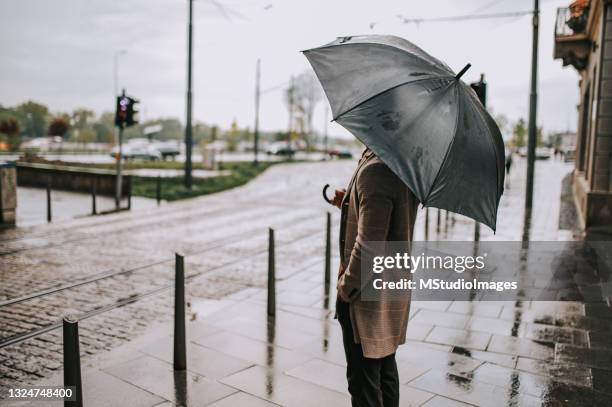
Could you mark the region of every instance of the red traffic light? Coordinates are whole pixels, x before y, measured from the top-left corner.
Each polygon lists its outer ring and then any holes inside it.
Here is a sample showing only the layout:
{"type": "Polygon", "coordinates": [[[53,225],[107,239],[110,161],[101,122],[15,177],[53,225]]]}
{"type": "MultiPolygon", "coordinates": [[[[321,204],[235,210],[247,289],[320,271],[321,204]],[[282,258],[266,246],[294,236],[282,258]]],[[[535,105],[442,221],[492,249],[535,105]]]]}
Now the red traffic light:
{"type": "Polygon", "coordinates": [[[135,99],[125,95],[125,93],[117,97],[116,109],[115,124],[119,127],[128,127],[132,126],[138,123],[136,115],[139,112],[135,109],[135,105],[139,103],[139,101],[135,99]]]}

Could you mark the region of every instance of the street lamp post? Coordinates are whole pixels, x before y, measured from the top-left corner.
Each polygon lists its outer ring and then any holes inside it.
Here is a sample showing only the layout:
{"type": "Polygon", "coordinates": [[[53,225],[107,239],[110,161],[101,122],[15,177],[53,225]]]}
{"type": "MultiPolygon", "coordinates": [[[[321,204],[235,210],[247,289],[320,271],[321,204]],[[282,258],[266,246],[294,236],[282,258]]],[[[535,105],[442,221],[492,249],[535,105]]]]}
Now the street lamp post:
{"type": "MultiPolygon", "coordinates": [[[[116,174],[115,203],[116,211],[120,209],[121,194],[122,186],[122,137],[122,129],[115,129],[115,136],[117,152],[116,153],[116,174]]],[[[114,105],[119,94],[118,75],[118,70],[119,56],[126,54],[126,50],[122,49],[114,52],[114,92],[115,96],[114,105]]]]}
{"type": "Polygon", "coordinates": [[[184,184],[187,189],[192,189],[192,146],[193,142],[192,133],[192,33],[193,29],[192,22],[193,0],[189,0],[188,17],[188,48],[187,71],[186,121],[185,136],[185,147],[186,151],[185,166],[184,184]]]}
{"type": "Polygon", "coordinates": [[[326,105],[325,107],[324,126],[324,157],[326,160],[329,156],[328,133],[328,129],[329,121],[328,114],[329,116],[329,110],[326,105]]]}
{"type": "Polygon", "coordinates": [[[294,121],[294,78],[292,74],[290,81],[289,94],[288,96],[289,100],[289,121],[287,143],[287,149],[291,150],[292,141],[292,137],[294,121]]]}
{"type": "Polygon", "coordinates": [[[120,49],[122,50],[117,50],[114,54],[114,97],[119,96],[118,71],[119,56],[124,55],[128,52],[124,49],[120,49]]]}
{"type": "Polygon", "coordinates": [[[254,135],[254,164],[258,163],[259,134],[259,119],[260,97],[260,70],[261,60],[257,58],[256,71],[256,76],[255,99],[255,112],[254,135]]]}
{"type": "MultiPolygon", "coordinates": [[[[479,82],[472,83],[470,86],[475,90],[478,97],[484,108],[486,109],[487,105],[487,85],[485,81],[484,74],[481,74],[479,82]]],[[[480,223],[477,221],[475,221],[474,236],[474,241],[480,241],[480,223]]]]}
{"type": "Polygon", "coordinates": [[[533,23],[532,65],[531,70],[531,85],[529,111],[528,138],[527,161],[527,179],[525,201],[525,207],[526,211],[531,211],[533,200],[534,167],[535,161],[536,135],[537,129],[536,125],[537,117],[537,100],[538,46],[539,24],[539,0],[534,0],[533,23]]]}

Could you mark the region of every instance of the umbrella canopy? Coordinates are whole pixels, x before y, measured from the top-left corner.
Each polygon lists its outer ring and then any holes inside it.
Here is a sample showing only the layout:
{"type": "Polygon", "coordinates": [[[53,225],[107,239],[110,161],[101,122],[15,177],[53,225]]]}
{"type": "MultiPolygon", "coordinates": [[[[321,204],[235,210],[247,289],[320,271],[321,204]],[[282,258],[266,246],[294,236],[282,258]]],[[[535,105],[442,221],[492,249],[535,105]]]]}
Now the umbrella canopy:
{"type": "Polygon", "coordinates": [[[495,231],[498,203],[503,191],[505,152],[500,130],[480,102],[473,90],[459,79],[448,66],[408,41],[394,36],[366,35],[368,36],[342,37],[324,46],[304,51],[320,82],[330,103],[334,119],[372,150],[408,186],[423,205],[443,209],[462,214],[487,225],[495,231]]]}

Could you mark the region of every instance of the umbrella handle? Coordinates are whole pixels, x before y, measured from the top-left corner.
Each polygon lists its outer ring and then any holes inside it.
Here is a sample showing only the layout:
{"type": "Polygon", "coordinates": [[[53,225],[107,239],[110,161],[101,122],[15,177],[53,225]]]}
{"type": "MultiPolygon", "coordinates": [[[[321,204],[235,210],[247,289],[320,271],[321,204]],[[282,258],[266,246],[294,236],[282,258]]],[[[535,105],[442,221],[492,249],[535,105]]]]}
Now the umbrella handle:
{"type": "Polygon", "coordinates": [[[326,190],[327,192],[327,190],[330,186],[331,185],[327,184],[323,187],[322,193],[323,197],[327,203],[332,204],[334,203],[327,197],[326,190]]]}

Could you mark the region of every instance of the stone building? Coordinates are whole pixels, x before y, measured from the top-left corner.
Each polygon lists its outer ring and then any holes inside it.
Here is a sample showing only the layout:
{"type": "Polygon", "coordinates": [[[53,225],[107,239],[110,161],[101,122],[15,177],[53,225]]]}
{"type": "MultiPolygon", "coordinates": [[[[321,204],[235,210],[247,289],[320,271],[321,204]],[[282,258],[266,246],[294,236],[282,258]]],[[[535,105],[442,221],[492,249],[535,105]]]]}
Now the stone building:
{"type": "Polygon", "coordinates": [[[612,225],[612,0],[580,0],[572,2],[567,8],[558,8],[555,30],[554,58],[563,60],[563,65],[570,65],[577,70],[580,76],[579,84],[581,101],[578,107],[578,129],[577,133],[573,189],[580,225],[587,232],[595,232],[599,230],[609,230],[612,225]]]}

